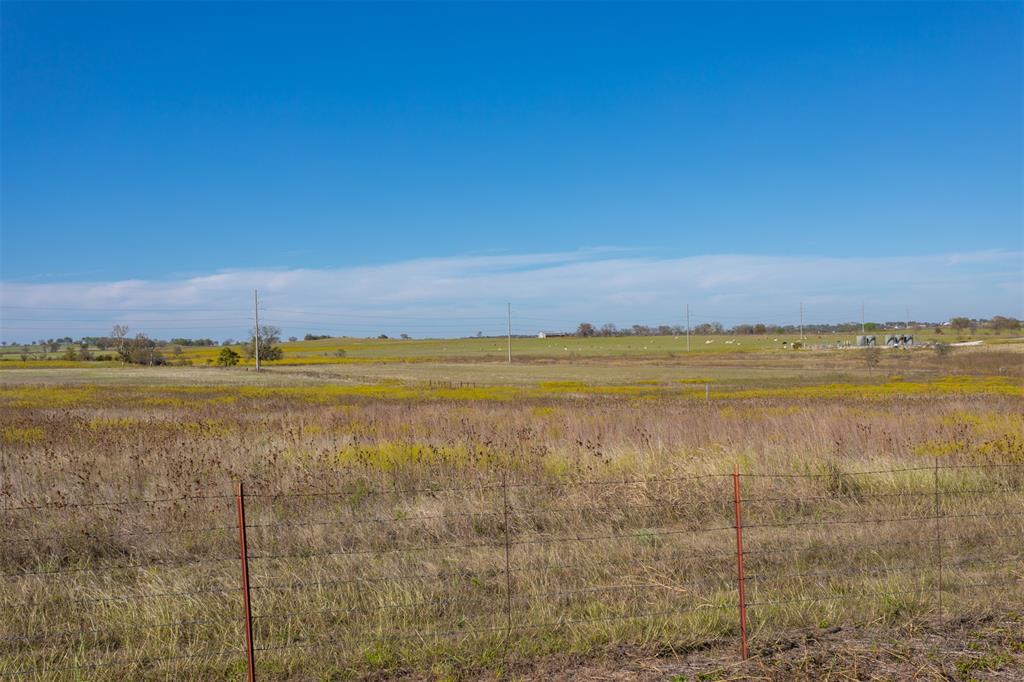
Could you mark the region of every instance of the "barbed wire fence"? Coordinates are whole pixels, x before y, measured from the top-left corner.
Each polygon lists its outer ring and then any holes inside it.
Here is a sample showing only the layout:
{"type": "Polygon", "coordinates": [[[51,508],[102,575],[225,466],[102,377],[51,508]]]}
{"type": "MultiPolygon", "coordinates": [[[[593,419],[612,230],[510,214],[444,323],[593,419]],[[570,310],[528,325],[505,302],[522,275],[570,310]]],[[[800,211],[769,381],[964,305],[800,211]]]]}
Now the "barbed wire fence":
{"type": "Polygon", "coordinates": [[[750,656],[750,645],[806,625],[928,614],[941,620],[964,604],[1019,605],[1024,574],[1024,464],[949,463],[928,466],[845,472],[732,473],[592,480],[518,481],[510,470],[499,479],[444,486],[372,486],[356,480],[342,489],[295,491],[265,483],[238,483],[233,493],[72,502],[3,500],[0,677],[51,679],[159,671],[166,674],[285,677],[314,661],[342,667],[426,665],[438,651],[472,654],[494,666],[514,655],[539,655],[570,642],[605,643],[655,640],[681,644],[735,641],[739,658],[750,656]]]}

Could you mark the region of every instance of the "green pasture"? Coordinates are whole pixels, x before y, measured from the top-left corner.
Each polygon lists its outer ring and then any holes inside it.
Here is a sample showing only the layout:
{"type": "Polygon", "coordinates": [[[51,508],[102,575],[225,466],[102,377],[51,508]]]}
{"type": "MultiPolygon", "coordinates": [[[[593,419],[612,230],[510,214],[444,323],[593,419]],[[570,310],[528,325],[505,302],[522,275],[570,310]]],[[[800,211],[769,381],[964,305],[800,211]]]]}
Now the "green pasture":
{"type": "MultiPolygon", "coordinates": [[[[857,334],[807,334],[802,340],[798,335],[726,335],[690,336],[688,351],[686,336],[558,337],[548,338],[514,337],[511,344],[513,357],[563,359],[586,358],[678,358],[686,355],[776,351],[780,353],[794,353],[793,342],[802,342],[805,351],[854,343],[857,334]]],[[[459,359],[472,360],[498,360],[507,358],[508,340],[501,337],[445,339],[370,339],[341,337],[307,342],[283,342],[284,359],[277,364],[341,364],[365,361],[375,362],[459,359]]],[[[1002,342],[1010,338],[981,331],[958,336],[948,331],[938,336],[931,330],[915,330],[914,335],[918,343],[983,340],[987,344],[1002,342]]],[[[183,357],[202,362],[217,355],[219,348],[183,348],[183,357]]],[[[872,332],[883,337],[888,332],[872,332]]]]}
{"type": "MultiPolygon", "coordinates": [[[[592,359],[655,360],[676,360],[693,357],[748,353],[770,353],[784,355],[797,355],[807,351],[836,349],[854,342],[856,333],[807,334],[802,340],[798,335],[691,335],[688,346],[686,336],[556,337],[540,338],[513,337],[511,346],[514,359],[567,361],[592,359]],[[792,347],[797,341],[803,345],[799,350],[792,347]]],[[[270,364],[275,366],[429,362],[488,362],[505,360],[508,353],[508,340],[503,337],[440,339],[386,339],[340,337],[313,341],[283,342],[284,359],[270,364]]],[[[42,346],[31,345],[26,352],[21,345],[0,347],[0,368],[20,368],[92,365],[95,361],[70,363],[63,358],[66,347],[53,354],[42,346]],[[26,353],[30,359],[26,364],[22,359],[26,353]]],[[[917,344],[980,341],[986,346],[1012,342],[1016,335],[1002,335],[986,330],[958,334],[948,329],[939,334],[929,330],[912,330],[917,344]]],[[[160,348],[169,362],[176,364],[206,365],[214,363],[222,347],[180,347],[165,345],[160,348]]],[[[887,333],[901,333],[905,330],[873,331],[881,343],[887,333]]],[[[94,354],[115,355],[114,350],[89,349],[94,354]]],[[[241,353],[242,346],[236,344],[235,349],[241,353]]],[[[254,364],[243,359],[242,364],[254,364]]]]}

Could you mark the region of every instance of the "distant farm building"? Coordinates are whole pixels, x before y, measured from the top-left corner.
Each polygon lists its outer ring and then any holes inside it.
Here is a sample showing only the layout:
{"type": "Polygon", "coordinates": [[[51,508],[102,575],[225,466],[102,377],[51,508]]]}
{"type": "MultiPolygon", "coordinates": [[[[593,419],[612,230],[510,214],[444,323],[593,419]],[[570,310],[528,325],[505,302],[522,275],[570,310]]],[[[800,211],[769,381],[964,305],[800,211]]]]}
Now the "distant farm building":
{"type": "Polygon", "coordinates": [[[543,331],[539,331],[536,338],[553,338],[566,337],[571,335],[565,332],[543,331]]]}

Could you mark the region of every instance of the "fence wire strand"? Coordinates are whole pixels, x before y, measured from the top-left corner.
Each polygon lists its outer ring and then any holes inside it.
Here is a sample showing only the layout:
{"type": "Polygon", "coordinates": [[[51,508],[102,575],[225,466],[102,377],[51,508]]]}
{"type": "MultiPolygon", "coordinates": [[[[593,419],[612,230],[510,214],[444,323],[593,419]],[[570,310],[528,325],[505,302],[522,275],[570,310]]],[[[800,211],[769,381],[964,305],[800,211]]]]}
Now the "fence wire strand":
{"type": "MultiPolygon", "coordinates": [[[[736,503],[778,511],[779,518],[741,524],[747,546],[737,555],[730,536],[720,539],[714,534],[735,529],[739,522],[721,523],[716,510],[732,511],[732,498],[679,501],[677,489],[662,486],[734,478],[729,474],[539,482],[505,480],[455,486],[387,487],[298,492],[260,490],[243,496],[257,502],[252,522],[182,528],[101,530],[62,535],[0,538],[0,546],[67,544],[72,548],[42,550],[34,567],[0,573],[13,589],[0,603],[1,612],[31,613],[35,629],[0,635],[0,641],[16,648],[9,656],[43,659],[46,646],[78,641],[74,656],[96,655],[96,662],[0,670],[0,677],[78,674],[102,668],[134,669],[208,658],[244,657],[246,651],[225,647],[151,658],[138,651],[89,650],[91,639],[117,638],[130,632],[220,627],[226,637],[243,619],[225,608],[225,599],[241,601],[238,586],[219,586],[222,576],[197,570],[206,566],[226,567],[240,558],[198,549],[173,555],[146,559],[144,551],[132,550],[116,561],[74,556],[74,542],[142,538],[165,543],[193,543],[211,533],[255,530],[254,544],[242,539],[242,558],[261,567],[247,594],[259,595],[251,620],[262,624],[258,653],[336,648],[353,644],[344,637],[308,641],[294,634],[304,621],[329,619],[336,628],[367,629],[369,638],[384,640],[503,636],[506,652],[511,634],[612,621],[656,620],[712,611],[724,615],[741,605],[759,617],[772,618],[771,608],[820,602],[856,602],[881,597],[946,594],[986,589],[998,590],[1021,584],[1022,534],[1016,521],[1024,512],[1005,506],[993,511],[995,500],[1024,491],[1018,483],[941,490],[937,473],[946,470],[1006,470],[1024,467],[1024,463],[954,464],[831,473],[750,473],[738,477],[758,481],[934,473],[934,487],[848,495],[737,495],[736,503]],[[367,515],[353,508],[334,518],[324,500],[372,496],[441,496],[481,493],[493,509],[426,514],[367,515]],[[82,591],[110,589],[121,571],[150,571],[158,582],[174,568],[193,568],[208,586],[80,597],[82,591]],[[167,599],[187,605],[194,618],[173,619],[173,601],[155,623],[85,624],[95,607],[167,599]],[[809,529],[856,525],[872,527],[887,524],[905,537],[870,542],[840,541],[823,544],[809,529]],[[647,488],[634,503],[623,495],[592,495],[583,503],[549,507],[531,504],[531,493],[552,501],[551,492],[624,487],[647,488]],[[437,620],[458,618],[459,628],[391,632],[378,629],[402,620],[390,614],[423,608],[437,620]],[[629,611],[589,617],[560,617],[531,622],[530,615],[605,600],[629,611]],[[886,501],[905,511],[924,511],[901,503],[929,505],[928,513],[862,519],[853,515],[865,501],[886,501]],[[559,533],[555,522],[543,533],[544,521],[561,517],[595,519],[591,532],[559,533]],[[425,530],[411,524],[409,533],[428,531],[431,542],[401,545],[398,525],[437,521],[425,530]],[[51,630],[37,624],[59,608],[73,614],[51,630]],[[382,526],[381,534],[368,538],[346,534],[345,527],[382,526]],[[937,550],[914,563],[901,560],[911,546],[937,550]],[[474,524],[475,539],[458,538],[466,520],[493,519],[494,523],[474,524]],[[751,574],[736,578],[726,563],[746,558],[751,574]],[[303,608],[304,595],[333,600],[327,608],[303,608]],[[938,499],[963,499],[962,513],[939,506],[938,499]],[[823,505],[804,517],[791,507],[833,502],[842,507],[823,505]],[[582,548],[591,543],[614,543],[624,556],[610,556],[601,546],[582,548]],[[756,591],[744,601],[736,595],[737,579],[756,591]],[[566,558],[565,545],[579,545],[586,559],[566,558]],[[653,512],[661,515],[662,527],[638,527],[653,512]],[[657,608],[673,598],[698,603],[680,608],[657,608]],[[287,641],[274,642],[279,621],[286,623],[287,641]],[[993,520],[943,529],[940,522],[993,520]],[[895,589],[872,590],[876,579],[890,580],[895,589]],[[935,522],[935,537],[925,536],[917,526],[935,522]],[[294,532],[302,528],[334,528],[319,535],[294,532]],[[303,573],[329,567],[326,581],[303,573]],[[505,619],[491,627],[464,619],[505,619]],[[376,626],[349,617],[355,613],[379,621],[376,626]],[[466,565],[470,556],[494,566],[466,565]],[[428,570],[404,570],[405,561],[428,570]],[[672,516],[693,513],[691,523],[672,516]],[[865,590],[847,590],[860,579],[865,590]],[[985,528],[975,533],[962,532],[973,525],[985,528]],[[412,582],[438,583],[407,589],[412,582]],[[371,557],[394,557],[377,565],[371,557]],[[437,560],[427,552],[448,553],[437,560]]],[[[115,500],[20,502],[0,508],[15,527],[24,521],[16,512],[54,513],[105,508],[124,514],[130,508],[166,506],[196,504],[195,514],[210,520],[216,507],[203,502],[236,500],[225,493],[115,500]]],[[[184,587],[177,572],[174,580],[156,583],[168,588],[184,587]]]]}

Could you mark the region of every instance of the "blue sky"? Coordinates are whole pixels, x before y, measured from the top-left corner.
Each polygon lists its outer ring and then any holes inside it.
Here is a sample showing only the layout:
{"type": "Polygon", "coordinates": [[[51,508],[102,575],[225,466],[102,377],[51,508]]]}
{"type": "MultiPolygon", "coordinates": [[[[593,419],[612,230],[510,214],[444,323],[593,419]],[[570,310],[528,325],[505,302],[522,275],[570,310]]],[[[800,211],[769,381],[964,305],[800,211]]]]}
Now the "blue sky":
{"type": "MultiPolygon", "coordinates": [[[[59,317],[57,307],[102,309],[113,317],[131,306],[199,309],[215,296],[232,308],[247,305],[246,285],[253,280],[288,307],[370,306],[384,316],[427,305],[456,317],[509,299],[539,315],[602,315],[619,323],[667,321],[688,297],[726,316],[766,316],[762,295],[787,311],[802,297],[823,299],[823,315],[852,320],[853,301],[868,297],[881,317],[898,318],[906,305],[931,315],[1022,313],[1021,254],[1024,250],[1024,53],[1022,3],[565,4],[4,3],[2,7],[2,303],[34,307],[38,317],[59,317]],[[725,269],[767,262],[820,274],[772,291],[725,292],[688,270],[712,257],[725,269]],[[382,302],[356,288],[332,298],[304,284],[371,272],[421,283],[382,302]],[[556,261],[616,267],[616,288],[567,288],[548,265],[556,261]],[[878,282],[861,284],[856,267],[871,271],[898,261],[910,288],[895,296],[878,282]],[[486,262],[475,292],[452,291],[443,285],[486,262]],[[195,282],[243,281],[236,289],[198,290],[195,282]],[[140,287],[163,296],[142,304],[123,293],[140,287]],[[673,276],[655,285],[644,276],[653,263],[673,276]],[[424,262],[451,267],[417,281],[424,262]],[[508,279],[504,257],[517,257],[518,280],[508,279]],[[524,279],[541,288],[534,298],[522,297],[524,279]],[[290,284],[275,291],[270,272],[290,284]],[[663,284],[692,291],[658,291],[663,284]]],[[[3,336],[21,336],[10,308],[3,336]]]]}

